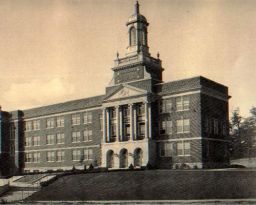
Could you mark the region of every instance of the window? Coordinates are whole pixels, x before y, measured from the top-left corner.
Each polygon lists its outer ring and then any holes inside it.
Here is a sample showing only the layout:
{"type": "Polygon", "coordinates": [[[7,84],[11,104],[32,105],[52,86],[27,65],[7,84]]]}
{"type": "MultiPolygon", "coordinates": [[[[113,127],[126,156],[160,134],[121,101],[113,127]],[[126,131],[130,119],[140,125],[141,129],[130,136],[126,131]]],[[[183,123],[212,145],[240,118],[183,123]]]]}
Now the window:
{"type": "Polygon", "coordinates": [[[35,120],[34,122],[33,120],[33,129],[35,130],[39,130],[40,128],[40,121],[39,120],[35,120]]]}
{"type": "Polygon", "coordinates": [[[28,147],[32,146],[32,138],[30,137],[26,137],[25,140],[25,146],[28,147]]]}
{"type": "Polygon", "coordinates": [[[173,153],[173,143],[163,143],[161,144],[160,155],[162,157],[171,157],[173,153]]]}
{"type": "Polygon", "coordinates": [[[92,113],[90,112],[85,112],[83,116],[84,122],[84,124],[92,123],[92,113]]]}
{"type": "Polygon", "coordinates": [[[78,132],[72,132],[72,143],[80,142],[80,131],[76,131],[78,132]]]}
{"type": "Polygon", "coordinates": [[[160,108],[159,113],[168,113],[172,112],[172,103],[171,99],[168,99],[160,101],[159,108],[159,110],[160,108]]]}
{"type": "Polygon", "coordinates": [[[57,144],[64,144],[64,133],[57,133],[57,144]]]}
{"type": "Polygon", "coordinates": [[[162,135],[167,134],[172,134],[172,121],[171,121],[167,119],[164,119],[160,120],[160,130],[159,128],[160,133],[158,134],[162,135]]]}
{"type": "Polygon", "coordinates": [[[26,153],[25,156],[25,162],[33,162],[33,158],[32,153],[26,153]]]}
{"type": "Polygon", "coordinates": [[[130,40],[129,38],[130,42],[129,41],[130,45],[131,46],[137,45],[136,44],[136,31],[134,27],[133,26],[130,30],[129,35],[130,33],[130,40]]]}
{"type": "Polygon", "coordinates": [[[54,162],[55,160],[55,152],[51,151],[49,152],[47,152],[47,162],[54,162]]]}
{"type": "Polygon", "coordinates": [[[57,123],[57,127],[64,127],[64,116],[58,116],[56,121],[57,123]]]}
{"type": "Polygon", "coordinates": [[[49,118],[47,119],[46,120],[46,128],[54,128],[54,118],[49,118]]]}
{"type": "Polygon", "coordinates": [[[182,97],[177,97],[176,100],[176,110],[179,111],[189,110],[189,107],[190,101],[188,96],[180,96],[182,97]]]}
{"type": "Polygon", "coordinates": [[[93,150],[91,149],[85,149],[84,152],[84,160],[92,160],[93,158],[93,150]]]}
{"type": "Polygon", "coordinates": [[[100,129],[102,132],[103,128],[103,115],[101,114],[99,114],[100,125],[100,129]]]}
{"type": "Polygon", "coordinates": [[[111,133],[110,131],[111,135],[112,136],[116,136],[116,124],[114,123],[113,124],[112,123],[110,127],[111,133]]]}
{"type": "Polygon", "coordinates": [[[33,154],[33,162],[37,163],[40,162],[40,153],[36,152],[34,153],[33,154]]]}
{"type": "Polygon", "coordinates": [[[91,130],[88,128],[86,128],[83,133],[83,141],[91,141],[92,139],[92,130],[91,130]]]}
{"type": "Polygon", "coordinates": [[[141,116],[145,115],[145,105],[143,104],[139,104],[137,107],[137,116],[141,116]]]}
{"type": "Polygon", "coordinates": [[[54,143],[54,135],[46,135],[46,144],[49,145],[53,145],[54,143]]]}
{"type": "Polygon", "coordinates": [[[177,145],[177,155],[180,156],[190,156],[190,142],[189,142],[181,141],[183,142],[178,142],[177,145]]]}
{"type": "Polygon", "coordinates": [[[33,145],[35,146],[39,146],[40,144],[40,136],[34,136],[33,139],[33,145]]]}
{"type": "Polygon", "coordinates": [[[25,121],[26,131],[31,131],[32,129],[32,121],[27,121],[26,123],[25,121]]]}
{"type": "Polygon", "coordinates": [[[227,130],[226,124],[227,123],[223,122],[222,127],[222,133],[225,137],[227,133],[226,128],[227,130]]]}
{"type": "Polygon", "coordinates": [[[214,135],[218,135],[219,132],[218,127],[218,120],[216,119],[213,120],[213,124],[214,130],[213,128],[214,132],[214,135]]]}
{"type": "Polygon", "coordinates": [[[80,123],[80,114],[73,114],[72,117],[72,125],[79,125],[80,123]]]}
{"type": "Polygon", "coordinates": [[[252,146],[256,146],[256,135],[254,136],[252,136],[252,146]]]}
{"type": "Polygon", "coordinates": [[[177,133],[186,133],[190,132],[190,120],[188,119],[180,119],[182,120],[178,120],[177,119],[176,124],[177,133]]]}
{"type": "Polygon", "coordinates": [[[65,151],[60,150],[58,151],[57,152],[57,161],[59,162],[64,161],[65,151]]]}
{"type": "Polygon", "coordinates": [[[72,153],[72,160],[75,161],[80,161],[81,159],[81,151],[79,150],[73,150],[72,153]]]}
{"type": "Polygon", "coordinates": [[[139,128],[138,132],[139,136],[144,136],[145,134],[145,123],[139,123],[138,126],[138,130],[139,128]]]}

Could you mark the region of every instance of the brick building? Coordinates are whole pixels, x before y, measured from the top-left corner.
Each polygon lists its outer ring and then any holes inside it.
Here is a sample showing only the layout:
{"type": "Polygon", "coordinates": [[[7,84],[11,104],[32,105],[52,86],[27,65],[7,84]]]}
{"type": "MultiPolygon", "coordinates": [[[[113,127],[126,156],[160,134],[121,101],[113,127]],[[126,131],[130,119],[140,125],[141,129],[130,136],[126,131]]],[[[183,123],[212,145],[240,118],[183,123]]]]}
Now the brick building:
{"type": "Polygon", "coordinates": [[[148,22],[145,17],[139,13],[139,3],[135,3],[135,13],[127,21],[129,43],[125,57],[121,58],[117,55],[113,70],[113,81],[106,88],[104,95],[25,110],[21,110],[10,112],[0,111],[0,140],[1,168],[2,174],[21,172],[73,169],[72,167],[80,168],[92,164],[96,166],[112,168],[127,168],[131,163],[136,167],[146,166],[148,164],[161,168],[177,168],[181,166],[185,166],[202,168],[222,166],[228,163],[229,157],[227,150],[228,122],[228,88],[201,76],[172,82],[162,82],[163,69],[158,54],[157,58],[152,57],[149,52],[147,33],[148,22]]]}

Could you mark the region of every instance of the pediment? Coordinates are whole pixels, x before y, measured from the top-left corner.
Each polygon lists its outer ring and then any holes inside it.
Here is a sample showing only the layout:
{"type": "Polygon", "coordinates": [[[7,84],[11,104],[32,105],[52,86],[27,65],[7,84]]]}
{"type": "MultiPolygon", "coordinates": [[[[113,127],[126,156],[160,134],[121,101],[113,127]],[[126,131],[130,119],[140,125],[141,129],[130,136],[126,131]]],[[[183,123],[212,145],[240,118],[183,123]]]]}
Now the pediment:
{"type": "Polygon", "coordinates": [[[132,97],[137,96],[139,96],[147,94],[147,91],[142,89],[137,88],[132,86],[125,85],[123,86],[114,93],[111,95],[106,99],[104,100],[115,100],[119,99],[132,97]]]}

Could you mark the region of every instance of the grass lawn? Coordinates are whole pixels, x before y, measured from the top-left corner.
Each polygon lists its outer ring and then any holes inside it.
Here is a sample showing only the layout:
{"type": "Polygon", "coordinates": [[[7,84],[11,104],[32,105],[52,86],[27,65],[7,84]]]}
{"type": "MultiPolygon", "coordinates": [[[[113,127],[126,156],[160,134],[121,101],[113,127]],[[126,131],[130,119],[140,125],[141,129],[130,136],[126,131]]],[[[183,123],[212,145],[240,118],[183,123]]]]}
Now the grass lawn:
{"type": "Polygon", "coordinates": [[[205,170],[190,170],[186,171],[164,170],[130,171],[125,171],[101,173],[91,173],[66,176],[59,179],[47,187],[43,187],[40,191],[34,194],[26,200],[31,201],[55,201],[64,200],[68,201],[77,200],[75,201],[84,200],[169,200],[192,199],[233,199],[256,198],[256,171],[242,169],[244,170],[205,170]]]}

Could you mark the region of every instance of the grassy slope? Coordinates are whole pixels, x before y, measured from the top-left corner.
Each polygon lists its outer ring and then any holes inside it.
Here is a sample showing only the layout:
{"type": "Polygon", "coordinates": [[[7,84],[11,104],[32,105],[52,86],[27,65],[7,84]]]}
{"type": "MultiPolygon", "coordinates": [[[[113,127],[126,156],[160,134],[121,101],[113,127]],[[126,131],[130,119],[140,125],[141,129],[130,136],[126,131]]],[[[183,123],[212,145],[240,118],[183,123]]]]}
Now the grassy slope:
{"type": "Polygon", "coordinates": [[[256,171],[182,171],[160,170],[151,170],[149,171],[129,171],[102,173],[95,173],[85,174],[66,176],[57,180],[57,181],[31,196],[28,200],[112,200],[149,200],[180,199],[225,199],[248,198],[256,198],[256,171]]]}

